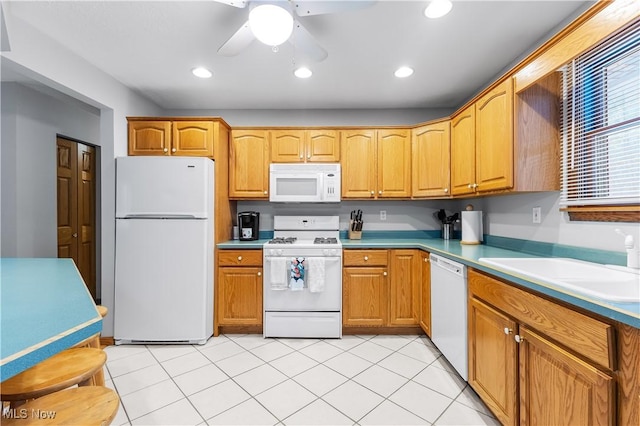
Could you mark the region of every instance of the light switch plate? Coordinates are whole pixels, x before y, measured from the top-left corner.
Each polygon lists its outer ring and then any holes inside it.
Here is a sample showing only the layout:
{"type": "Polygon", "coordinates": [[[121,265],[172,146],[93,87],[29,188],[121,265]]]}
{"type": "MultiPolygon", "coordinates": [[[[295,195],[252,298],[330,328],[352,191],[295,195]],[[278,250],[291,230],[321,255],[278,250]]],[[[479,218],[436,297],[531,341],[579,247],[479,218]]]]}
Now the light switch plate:
{"type": "Polygon", "coordinates": [[[380,213],[380,219],[381,221],[385,221],[387,218],[387,214],[386,210],[381,210],[380,213]]]}
{"type": "Polygon", "coordinates": [[[541,207],[533,207],[532,216],[532,220],[534,224],[540,224],[541,222],[541,207]]]}

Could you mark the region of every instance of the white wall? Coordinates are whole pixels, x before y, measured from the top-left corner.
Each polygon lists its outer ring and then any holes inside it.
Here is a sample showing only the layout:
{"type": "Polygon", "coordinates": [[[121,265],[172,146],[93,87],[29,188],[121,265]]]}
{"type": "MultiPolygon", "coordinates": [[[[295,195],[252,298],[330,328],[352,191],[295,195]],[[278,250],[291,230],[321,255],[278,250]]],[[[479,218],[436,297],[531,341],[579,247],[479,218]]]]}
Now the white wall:
{"type": "MultiPolygon", "coordinates": [[[[100,114],[98,140],[92,142],[99,146],[101,151],[100,170],[101,176],[99,182],[101,201],[99,216],[101,223],[100,244],[98,248],[101,264],[100,276],[102,285],[101,294],[102,304],[113,310],[114,274],[115,225],[115,157],[127,154],[127,116],[153,116],[162,115],[162,110],[155,104],[131,90],[54,41],[42,35],[39,31],[10,13],[10,8],[4,9],[10,41],[11,51],[2,53],[2,67],[6,67],[28,79],[83,102],[99,110],[100,114]]],[[[113,336],[113,316],[109,316],[104,320],[103,335],[113,336]]],[[[3,165],[18,153],[8,150],[9,159],[2,158],[3,165]]],[[[3,194],[2,211],[12,207],[7,206],[3,194]]],[[[27,237],[17,233],[15,239],[20,240],[27,237]]],[[[12,122],[12,117],[5,120],[3,107],[3,124],[7,121],[12,122]]],[[[12,115],[11,107],[6,113],[12,115]]]]}
{"type": "Polygon", "coordinates": [[[543,193],[519,194],[486,197],[459,201],[460,210],[469,203],[473,204],[475,210],[483,210],[484,216],[485,234],[552,243],[620,252],[624,252],[624,238],[615,232],[616,227],[626,233],[634,235],[635,240],[640,243],[640,224],[636,223],[583,222],[569,221],[567,213],[559,211],[559,192],[547,192],[543,193]],[[541,207],[542,219],[540,224],[532,224],[532,207],[541,207]]]}
{"type": "Polygon", "coordinates": [[[1,220],[2,234],[0,254],[5,257],[57,257],[56,137],[61,134],[93,145],[99,139],[100,110],[84,108],[57,99],[16,83],[2,83],[2,115],[13,122],[8,126],[2,128],[2,201],[3,208],[1,220]],[[5,108],[10,110],[5,115],[5,108]]]}

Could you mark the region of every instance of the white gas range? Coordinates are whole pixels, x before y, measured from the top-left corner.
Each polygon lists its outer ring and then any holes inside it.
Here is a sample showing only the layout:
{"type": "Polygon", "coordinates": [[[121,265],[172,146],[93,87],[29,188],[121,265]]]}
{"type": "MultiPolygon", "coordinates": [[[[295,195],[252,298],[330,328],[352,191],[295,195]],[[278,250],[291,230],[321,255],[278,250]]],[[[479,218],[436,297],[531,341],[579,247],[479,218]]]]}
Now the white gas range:
{"type": "Polygon", "coordinates": [[[274,216],[274,238],[263,246],[263,269],[264,337],[333,338],[340,338],[342,327],[341,309],[342,305],[342,245],[339,239],[339,216],[274,216]]]}

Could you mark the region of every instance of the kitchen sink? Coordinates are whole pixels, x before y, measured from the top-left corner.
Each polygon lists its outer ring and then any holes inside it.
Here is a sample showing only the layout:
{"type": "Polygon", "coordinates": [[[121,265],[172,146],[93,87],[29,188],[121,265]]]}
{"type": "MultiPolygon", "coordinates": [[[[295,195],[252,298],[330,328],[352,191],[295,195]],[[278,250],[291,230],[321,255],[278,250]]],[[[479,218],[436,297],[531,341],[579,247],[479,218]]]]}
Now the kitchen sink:
{"type": "Polygon", "coordinates": [[[637,271],[612,265],[605,265],[566,258],[480,258],[478,262],[509,272],[513,272],[523,276],[551,283],[575,292],[613,302],[622,303],[640,303],[640,275],[637,271]]]}

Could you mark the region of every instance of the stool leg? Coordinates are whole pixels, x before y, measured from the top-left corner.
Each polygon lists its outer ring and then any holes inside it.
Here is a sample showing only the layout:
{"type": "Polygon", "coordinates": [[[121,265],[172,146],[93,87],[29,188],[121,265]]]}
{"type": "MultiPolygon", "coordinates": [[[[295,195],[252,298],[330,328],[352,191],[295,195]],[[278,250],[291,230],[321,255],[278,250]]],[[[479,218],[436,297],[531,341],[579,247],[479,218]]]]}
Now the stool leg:
{"type": "MultiPolygon", "coordinates": [[[[104,367],[97,371],[95,375],[87,381],[89,383],[86,385],[103,386],[105,385],[104,367]]],[[[89,346],[95,348],[100,349],[100,340],[99,335],[89,343],[89,346]]],[[[85,386],[81,384],[80,386],[85,386]]]]}

